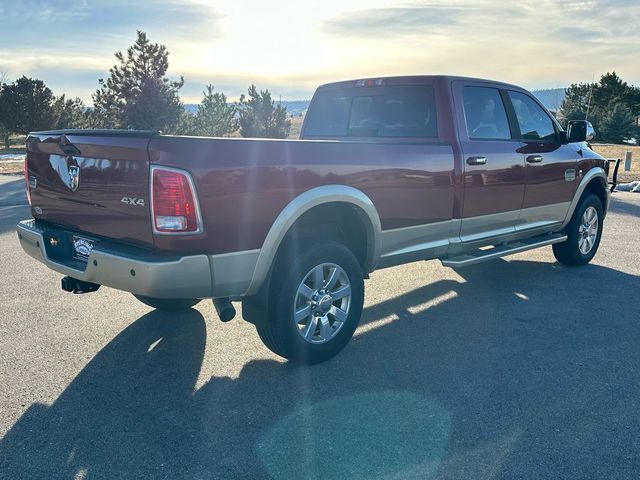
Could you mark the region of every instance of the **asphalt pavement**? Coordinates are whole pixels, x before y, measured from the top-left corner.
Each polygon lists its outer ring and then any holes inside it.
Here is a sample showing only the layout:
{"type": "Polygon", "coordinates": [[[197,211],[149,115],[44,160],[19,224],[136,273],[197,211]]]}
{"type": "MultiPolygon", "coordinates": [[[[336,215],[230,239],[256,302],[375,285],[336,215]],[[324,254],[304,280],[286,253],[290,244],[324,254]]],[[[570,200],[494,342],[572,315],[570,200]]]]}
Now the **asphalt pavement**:
{"type": "Polygon", "coordinates": [[[367,282],[363,320],[350,345],[333,360],[313,367],[292,365],[270,353],[261,343],[252,325],[237,319],[225,325],[216,318],[211,302],[202,302],[194,309],[174,316],[153,311],[126,293],[104,288],[93,294],[73,295],[60,290],[60,276],[23,254],[14,231],[15,222],[28,216],[21,177],[0,177],[0,478],[5,479],[328,479],[639,478],[640,466],[640,194],[615,193],[599,253],[590,265],[574,269],[555,263],[550,247],[455,271],[433,260],[375,272],[367,282]]]}

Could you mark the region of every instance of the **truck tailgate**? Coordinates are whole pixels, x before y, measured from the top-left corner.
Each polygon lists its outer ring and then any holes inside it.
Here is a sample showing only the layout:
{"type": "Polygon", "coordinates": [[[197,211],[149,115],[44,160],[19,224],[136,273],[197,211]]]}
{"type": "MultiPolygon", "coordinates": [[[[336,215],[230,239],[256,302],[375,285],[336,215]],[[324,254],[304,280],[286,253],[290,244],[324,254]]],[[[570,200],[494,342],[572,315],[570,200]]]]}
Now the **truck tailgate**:
{"type": "Polygon", "coordinates": [[[139,131],[69,131],[31,133],[27,140],[27,155],[26,164],[33,217],[75,230],[143,246],[152,246],[153,242],[149,203],[149,161],[147,149],[150,138],[157,132],[139,131]]]}

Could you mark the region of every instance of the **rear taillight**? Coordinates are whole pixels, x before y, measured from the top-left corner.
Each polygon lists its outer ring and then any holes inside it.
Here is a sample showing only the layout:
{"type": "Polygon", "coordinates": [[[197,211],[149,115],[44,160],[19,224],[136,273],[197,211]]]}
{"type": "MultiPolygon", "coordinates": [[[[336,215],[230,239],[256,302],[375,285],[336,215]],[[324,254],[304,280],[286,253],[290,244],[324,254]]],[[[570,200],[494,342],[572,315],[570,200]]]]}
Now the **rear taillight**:
{"type": "Polygon", "coordinates": [[[28,198],[28,204],[30,205],[32,204],[30,191],[30,187],[29,183],[30,181],[28,173],[28,166],[27,159],[25,156],[24,165],[24,174],[26,190],[27,200],[28,198]]]}
{"type": "Polygon", "coordinates": [[[151,190],[154,233],[198,233],[202,231],[201,219],[193,182],[189,174],[181,170],[163,167],[152,167],[152,183],[151,190]]]}

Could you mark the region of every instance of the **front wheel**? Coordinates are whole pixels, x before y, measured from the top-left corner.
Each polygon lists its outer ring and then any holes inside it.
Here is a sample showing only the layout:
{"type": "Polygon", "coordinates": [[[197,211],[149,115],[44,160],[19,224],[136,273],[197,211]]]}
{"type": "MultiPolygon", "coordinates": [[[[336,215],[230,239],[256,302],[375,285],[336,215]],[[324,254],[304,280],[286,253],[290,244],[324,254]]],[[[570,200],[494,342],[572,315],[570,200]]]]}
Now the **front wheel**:
{"type": "Polygon", "coordinates": [[[592,194],[585,197],[576,209],[572,218],[565,231],[568,237],[567,241],[553,245],[553,250],[555,258],[562,264],[578,266],[589,263],[596,253],[600,243],[603,226],[603,208],[600,199],[596,196],[592,194]]]}
{"type": "Polygon", "coordinates": [[[133,294],[135,298],[146,305],[159,310],[171,312],[175,312],[188,309],[200,302],[200,299],[176,299],[156,298],[133,294]]]}
{"type": "Polygon", "coordinates": [[[276,265],[271,283],[267,319],[257,324],[258,334],[268,348],[277,354],[291,360],[309,364],[314,364],[328,360],[341,351],[350,340],[360,320],[364,298],[364,282],[361,267],[351,251],[341,244],[331,241],[301,249],[293,248],[281,255],[276,265]]]}

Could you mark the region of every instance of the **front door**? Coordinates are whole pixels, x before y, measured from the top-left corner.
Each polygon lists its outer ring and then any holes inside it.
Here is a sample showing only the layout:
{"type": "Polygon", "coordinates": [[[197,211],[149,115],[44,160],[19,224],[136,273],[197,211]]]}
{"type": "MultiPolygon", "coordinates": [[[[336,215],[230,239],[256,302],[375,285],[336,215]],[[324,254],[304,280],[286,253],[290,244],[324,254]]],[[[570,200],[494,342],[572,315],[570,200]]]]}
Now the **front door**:
{"type": "Polygon", "coordinates": [[[520,230],[551,226],[564,221],[580,179],[577,165],[579,145],[573,144],[561,143],[559,136],[559,127],[538,101],[525,92],[509,90],[508,95],[517,121],[520,139],[523,145],[520,150],[525,162],[525,193],[522,211],[516,229],[520,230]]]}
{"type": "Polygon", "coordinates": [[[454,96],[457,101],[456,112],[460,127],[459,135],[463,156],[463,173],[464,196],[460,235],[462,242],[483,241],[515,231],[515,226],[519,218],[524,195],[524,160],[520,150],[523,144],[513,136],[513,126],[510,122],[505,104],[505,93],[487,83],[458,81],[453,84],[454,96]]]}

